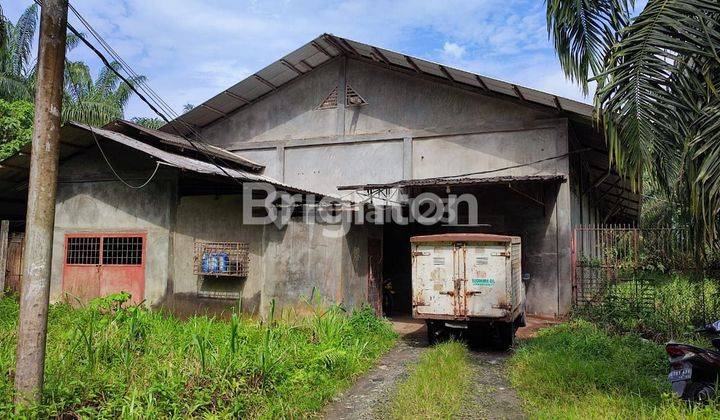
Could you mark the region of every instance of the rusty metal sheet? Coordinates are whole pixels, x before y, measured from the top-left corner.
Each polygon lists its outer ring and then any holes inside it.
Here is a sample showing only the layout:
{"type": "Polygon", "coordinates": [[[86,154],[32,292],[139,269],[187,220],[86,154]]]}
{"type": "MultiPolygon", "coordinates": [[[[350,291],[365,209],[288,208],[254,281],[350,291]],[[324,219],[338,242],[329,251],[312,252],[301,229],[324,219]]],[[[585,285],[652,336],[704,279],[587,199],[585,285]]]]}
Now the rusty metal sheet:
{"type": "MultiPolygon", "coordinates": [[[[160,143],[170,145],[175,147],[193,151],[187,140],[182,137],[169,133],[145,127],[126,120],[116,120],[102,127],[105,129],[110,129],[113,131],[121,132],[130,136],[136,133],[144,134],[153,138],[160,143]]],[[[238,164],[255,173],[262,171],[265,166],[252,161],[235,153],[216,146],[204,143],[196,142],[196,146],[204,152],[223,161],[228,161],[238,164]]]]}
{"type": "Polygon", "coordinates": [[[410,238],[411,243],[428,242],[441,242],[445,241],[452,242],[502,242],[509,242],[516,243],[520,242],[520,238],[516,236],[499,235],[495,234],[473,233],[450,233],[446,234],[440,234],[416,236],[410,238]]]}
{"type": "Polygon", "coordinates": [[[525,295],[520,272],[520,238],[511,236],[479,234],[447,234],[445,235],[431,235],[412,242],[412,264],[413,314],[414,318],[456,320],[490,319],[506,321],[511,321],[518,315],[525,299],[525,295]]]}
{"type": "Polygon", "coordinates": [[[379,184],[342,185],[337,187],[340,190],[370,190],[396,188],[419,187],[464,186],[497,185],[502,185],[516,183],[561,183],[567,181],[567,176],[560,174],[554,174],[550,175],[530,175],[508,176],[482,177],[439,177],[404,180],[379,184]]]}
{"type": "Polygon", "coordinates": [[[259,182],[263,182],[271,184],[284,190],[311,194],[315,194],[321,197],[329,195],[317,193],[289,185],[270,177],[245,171],[238,169],[232,169],[225,167],[221,169],[217,166],[213,164],[189,157],[176,154],[163,150],[121,133],[84,124],[73,122],[67,122],[65,127],[74,128],[90,132],[100,137],[122,144],[126,146],[145,153],[158,159],[170,166],[191,171],[198,173],[221,176],[225,177],[227,174],[234,178],[242,181],[259,182]]]}

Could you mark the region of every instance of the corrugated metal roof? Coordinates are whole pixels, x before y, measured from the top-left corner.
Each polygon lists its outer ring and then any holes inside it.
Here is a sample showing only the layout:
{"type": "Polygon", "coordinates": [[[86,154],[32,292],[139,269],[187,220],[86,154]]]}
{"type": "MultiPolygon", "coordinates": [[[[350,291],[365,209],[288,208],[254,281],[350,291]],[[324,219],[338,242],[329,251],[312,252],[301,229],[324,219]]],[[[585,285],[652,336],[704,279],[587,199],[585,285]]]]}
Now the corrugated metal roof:
{"type": "Polygon", "coordinates": [[[531,183],[536,182],[544,183],[555,182],[565,182],[566,178],[564,175],[530,175],[526,176],[505,176],[474,178],[470,177],[454,178],[431,178],[404,180],[389,183],[379,184],[370,184],[356,185],[338,186],[338,190],[369,190],[423,186],[429,187],[438,186],[463,186],[486,185],[494,185],[521,182],[531,183]]]}
{"type": "Polygon", "coordinates": [[[241,170],[224,167],[219,167],[213,164],[189,157],[176,154],[165,151],[121,133],[74,122],[70,122],[65,125],[73,126],[88,131],[97,135],[124,145],[145,153],[158,159],[169,165],[177,168],[191,171],[196,173],[221,176],[229,176],[240,181],[263,182],[279,187],[284,190],[315,194],[323,196],[323,194],[316,193],[289,185],[281,182],[270,177],[241,170]]]}
{"type": "MultiPolygon", "coordinates": [[[[196,127],[203,127],[262,97],[320,65],[336,57],[343,55],[358,59],[380,63],[391,69],[434,77],[474,91],[488,94],[505,96],[529,103],[555,108],[560,111],[588,119],[593,116],[593,107],[577,101],[436,63],[430,61],[330,34],[323,34],[254,74],[232,86],[179,117],[178,120],[196,127]]],[[[173,128],[167,125],[160,129],[166,132],[172,132],[173,128]]],[[[177,130],[185,130],[182,124],[175,124],[177,130]]]]}
{"type": "Polygon", "coordinates": [[[195,146],[191,145],[188,140],[180,136],[149,128],[140,125],[126,120],[117,120],[107,124],[103,128],[118,132],[122,132],[131,136],[134,134],[140,133],[152,137],[161,143],[175,147],[181,150],[186,150],[196,152],[195,147],[214,158],[217,158],[221,163],[226,162],[231,162],[239,165],[253,172],[261,172],[265,166],[252,161],[235,153],[222,148],[199,141],[194,141],[195,146]]]}
{"type": "MultiPolygon", "coordinates": [[[[312,194],[322,197],[330,195],[318,193],[286,184],[270,177],[235,168],[222,167],[190,157],[169,152],[119,132],[74,122],[67,122],[61,130],[61,140],[60,161],[65,160],[94,146],[94,140],[92,136],[82,136],[74,135],[79,130],[95,134],[99,138],[113,141],[142,152],[155,158],[170,166],[197,173],[225,177],[229,176],[240,181],[251,182],[264,182],[275,186],[284,191],[312,194]]],[[[29,173],[31,145],[27,144],[16,154],[0,162],[0,183],[5,182],[14,185],[13,189],[19,192],[18,199],[27,197],[26,186],[29,173]]]]}
{"type": "Polygon", "coordinates": [[[410,238],[410,243],[431,242],[492,242],[519,243],[521,242],[521,238],[517,236],[511,236],[494,234],[478,233],[448,233],[444,234],[440,234],[416,236],[410,238]]]}

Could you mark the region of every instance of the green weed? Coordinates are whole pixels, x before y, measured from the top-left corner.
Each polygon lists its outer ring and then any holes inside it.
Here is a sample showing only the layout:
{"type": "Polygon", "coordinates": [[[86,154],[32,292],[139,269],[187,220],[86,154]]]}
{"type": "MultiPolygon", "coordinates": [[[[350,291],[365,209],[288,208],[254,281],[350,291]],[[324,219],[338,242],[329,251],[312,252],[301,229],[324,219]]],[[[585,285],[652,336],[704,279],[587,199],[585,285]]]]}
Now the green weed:
{"type": "Polygon", "coordinates": [[[407,380],[400,384],[390,403],[390,417],[394,419],[443,418],[452,418],[458,415],[463,406],[467,402],[471,381],[472,370],[469,366],[469,353],[465,345],[453,341],[449,341],[435,346],[424,353],[419,363],[414,369],[407,380]]]}
{"type": "MultiPolygon", "coordinates": [[[[395,336],[387,322],[375,317],[369,308],[349,313],[332,308],[324,311],[325,315],[291,316],[275,319],[274,311],[263,321],[249,319],[236,312],[228,322],[204,316],[195,317],[182,321],[164,314],[126,305],[124,296],[112,296],[76,310],[65,304],[52,305],[49,317],[45,388],[42,403],[20,414],[30,417],[72,416],[98,418],[168,418],[205,417],[294,418],[311,416],[323,407],[324,403],[361,373],[369,368],[380,355],[392,346],[395,336]]],[[[0,299],[0,368],[4,373],[0,378],[0,418],[13,415],[13,385],[18,305],[13,298],[0,299]]]]}
{"type": "Polygon", "coordinates": [[[632,334],[624,335],[613,334],[586,321],[574,321],[541,331],[535,339],[523,343],[511,360],[510,378],[513,385],[524,400],[526,410],[535,418],[561,419],[640,418],[684,418],[688,419],[719,418],[720,410],[716,403],[704,407],[688,406],[672,395],[667,376],[669,368],[663,346],[632,334]]]}
{"type": "Polygon", "coordinates": [[[699,280],[690,280],[687,275],[644,272],[641,276],[644,281],[641,287],[632,282],[621,282],[610,287],[598,305],[577,308],[574,315],[590,320],[606,328],[620,333],[631,332],[656,341],[667,341],[671,339],[686,339],[694,329],[700,325],[720,319],[720,287],[717,281],[711,279],[699,280]],[[639,302],[639,295],[651,296],[650,302],[639,302]],[[639,287],[645,288],[641,294],[635,289],[639,287]]]}

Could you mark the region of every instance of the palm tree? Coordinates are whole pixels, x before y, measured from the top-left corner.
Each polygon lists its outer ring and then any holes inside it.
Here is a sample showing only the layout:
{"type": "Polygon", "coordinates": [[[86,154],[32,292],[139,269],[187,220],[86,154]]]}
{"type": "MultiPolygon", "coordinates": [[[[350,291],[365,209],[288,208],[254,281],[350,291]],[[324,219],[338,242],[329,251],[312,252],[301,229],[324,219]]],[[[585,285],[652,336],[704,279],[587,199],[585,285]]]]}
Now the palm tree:
{"type": "Polygon", "coordinates": [[[11,100],[23,99],[32,101],[33,91],[34,69],[32,50],[32,44],[37,29],[38,13],[38,8],[36,4],[32,4],[24,12],[14,25],[5,18],[0,8],[0,33],[0,97],[11,100]]]}
{"type": "MultiPolygon", "coordinates": [[[[88,66],[82,62],[67,62],[65,70],[65,88],[62,111],[62,117],[64,121],[71,120],[99,126],[123,117],[123,111],[133,92],[130,86],[124,82],[109,68],[103,67],[97,79],[94,82],[88,66]]],[[[130,83],[137,84],[145,81],[144,75],[130,79],[130,83]]],[[[111,66],[116,69],[120,66],[118,62],[112,62],[111,66]]]]}
{"type": "Polygon", "coordinates": [[[680,210],[678,214],[686,214],[696,236],[715,248],[719,237],[720,193],[720,43],[720,4],[715,0],[651,0],[634,18],[634,0],[547,0],[547,27],[565,74],[586,89],[589,81],[596,81],[597,87],[594,99],[598,124],[604,132],[609,147],[612,164],[639,188],[645,172],[665,197],[673,197],[674,203],[687,203],[687,211],[680,210]]]}
{"type": "Polygon", "coordinates": [[[139,125],[149,128],[154,129],[159,129],[166,123],[161,119],[157,117],[132,117],[131,121],[139,125]]]}
{"type": "MultiPolygon", "coordinates": [[[[123,110],[133,92],[126,83],[121,83],[120,79],[109,69],[104,67],[94,82],[89,69],[85,63],[65,60],[65,88],[62,115],[64,121],[71,120],[96,125],[102,125],[114,119],[122,118],[123,110]]],[[[32,100],[34,92],[35,68],[32,46],[38,23],[38,6],[34,4],[27,8],[15,24],[10,23],[0,10],[0,97],[9,100],[32,100]]],[[[67,40],[67,49],[71,50],[77,45],[79,40],[74,34],[68,33],[67,40]]],[[[130,79],[130,83],[141,83],[146,79],[142,76],[130,79]]],[[[114,62],[110,64],[117,69],[120,65],[114,62]]]]}

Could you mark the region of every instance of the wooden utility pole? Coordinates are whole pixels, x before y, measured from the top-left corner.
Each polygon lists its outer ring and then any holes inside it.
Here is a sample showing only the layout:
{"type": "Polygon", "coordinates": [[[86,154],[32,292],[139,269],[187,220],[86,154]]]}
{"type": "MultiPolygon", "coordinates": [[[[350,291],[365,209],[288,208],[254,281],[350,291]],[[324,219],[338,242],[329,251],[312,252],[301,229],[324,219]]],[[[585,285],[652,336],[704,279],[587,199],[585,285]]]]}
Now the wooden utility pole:
{"type": "Polygon", "coordinates": [[[59,153],[59,146],[68,7],[68,0],[43,0],[41,10],[34,119],[26,225],[26,240],[20,300],[20,307],[15,378],[15,404],[29,404],[40,400],[43,383],[53,236],[59,153]]]}
{"type": "Polygon", "coordinates": [[[8,256],[9,240],[9,220],[2,220],[0,223],[0,297],[4,295],[5,286],[6,280],[6,269],[8,256]]]}

